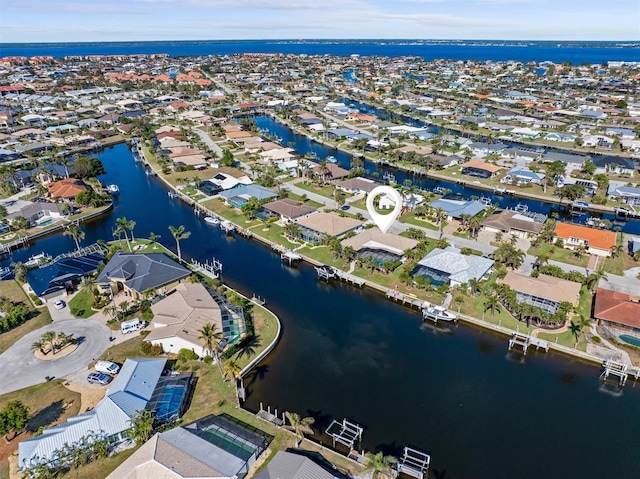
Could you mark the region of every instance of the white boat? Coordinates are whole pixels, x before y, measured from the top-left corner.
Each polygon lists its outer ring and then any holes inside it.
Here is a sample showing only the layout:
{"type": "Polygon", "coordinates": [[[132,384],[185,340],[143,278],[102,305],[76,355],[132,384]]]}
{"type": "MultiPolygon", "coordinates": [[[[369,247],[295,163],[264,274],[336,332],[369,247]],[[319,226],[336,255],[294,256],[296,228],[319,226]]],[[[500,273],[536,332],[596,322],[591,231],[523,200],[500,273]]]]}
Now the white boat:
{"type": "Polygon", "coordinates": [[[325,159],[327,162],[335,164],[336,162],[337,164],[337,160],[334,156],[330,155],[331,156],[327,156],[325,159]]]}
{"type": "Polygon", "coordinates": [[[515,211],[518,213],[524,213],[528,212],[528,206],[525,204],[520,203],[515,207],[515,211]]]}
{"type": "Polygon", "coordinates": [[[422,310],[423,315],[423,319],[427,319],[431,320],[435,322],[440,321],[444,321],[449,322],[457,320],[457,316],[449,311],[445,308],[441,306],[437,306],[425,301],[422,310]]]}
{"type": "Polygon", "coordinates": [[[230,221],[228,220],[224,220],[220,222],[220,227],[227,233],[232,233],[234,232],[236,228],[234,224],[230,221]]]}
{"type": "Polygon", "coordinates": [[[24,265],[30,268],[34,268],[46,263],[52,260],[51,256],[43,252],[42,253],[31,256],[28,261],[25,262],[24,265]]]}
{"type": "Polygon", "coordinates": [[[210,216],[208,216],[204,218],[204,221],[208,223],[213,225],[217,225],[220,224],[220,220],[216,217],[210,216]]]}
{"type": "Polygon", "coordinates": [[[111,194],[118,194],[120,191],[118,185],[114,184],[109,184],[111,185],[107,185],[106,190],[111,194]]]}

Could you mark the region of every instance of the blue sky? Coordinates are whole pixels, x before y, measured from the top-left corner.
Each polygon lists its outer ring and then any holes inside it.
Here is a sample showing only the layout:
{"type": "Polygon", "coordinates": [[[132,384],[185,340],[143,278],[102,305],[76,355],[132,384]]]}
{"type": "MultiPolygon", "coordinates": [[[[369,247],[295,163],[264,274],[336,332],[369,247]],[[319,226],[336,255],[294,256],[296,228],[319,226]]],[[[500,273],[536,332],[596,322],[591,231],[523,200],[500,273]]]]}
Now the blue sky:
{"type": "Polygon", "coordinates": [[[640,1],[636,0],[0,0],[0,42],[118,41],[123,40],[262,39],[358,38],[481,39],[584,40],[640,40],[640,1]]]}

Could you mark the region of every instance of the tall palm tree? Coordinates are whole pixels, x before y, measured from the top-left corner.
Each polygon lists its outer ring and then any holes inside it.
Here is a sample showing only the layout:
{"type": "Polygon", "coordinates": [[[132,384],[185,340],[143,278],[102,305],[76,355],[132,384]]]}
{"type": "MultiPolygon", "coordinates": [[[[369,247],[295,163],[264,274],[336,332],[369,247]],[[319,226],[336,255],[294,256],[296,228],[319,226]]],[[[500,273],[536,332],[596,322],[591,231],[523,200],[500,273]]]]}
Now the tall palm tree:
{"type": "Polygon", "coordinates": [[[75,224],[70,224],[65,230],[63,234],[67,235],[72,237],[76,245],[77,250],[80,251],[80,243],[85,237],[85,232],[81,229],[79,225],[75,224]]]}
{"type": "Polygon", "coordinates": [[[130,253],[132,250],[130,240],[126,230],[129,230],[129,226],[130,222],[124,217],[116,219],[116,229],[114,234],[124,234],[128,247],[130,253]]]}
{"type": "Polygon", "coordinates": [[[169,226],[169,229],[175,240],[176,241],[178,258],[180,263],[182,261],[181,257],[180,240],[188,238],[191,234],[191,232],[185,231],[184,225],[181,225],[178,227],[169,226]]]}
{"type": "Polygon", "coordinates": [[[217,326],[211,323],[206,323],[199,332],[198,339],[202,339],[204,342],[203,346],[210,356],[214,358],[221,374],[224,378],[225,375],[221,366],[218,352],[224,337],[222,332],[217,330],[217,326]]]}
{"type": "Polygon", "coordinates": [[[600,279],[608,280],[607,274],[602,269],[598,269],[594,271],[586,278],[585,283],[588,289],[593,290],[598,286],[600,279]]]}
{"type": "Polygon", "coordinates": [[[236,360],[230,359],[227,362],[226,360],[223,370],[226,377],[232,380],[238,379],[240,377],[240,373],[242,369],[236,360]]]}
{"type": "Polygon", "coordinates": [[[304,434],[314,434],[314,430],[310,427],[314,424],[315,420],[313,417],[300,417],[297,413],[293,413],[286,411],[285,415],[289,423],[288,425],[284,425],[284,428],[294,432],[296,439],[296,443],[295,448],[299,447],[301,441],[304,437],[304,434]]]}
{"type": "Polygon", "coordinates": [[[365,465],[364,472],[371,472],[371,479],[387,479],[393,476],[393,471],[392,466],[398,461],[394,456],[384,456],[382,451],[375,454],[369,452],[364,456],[368,459],[368,463],[365,465]]]}

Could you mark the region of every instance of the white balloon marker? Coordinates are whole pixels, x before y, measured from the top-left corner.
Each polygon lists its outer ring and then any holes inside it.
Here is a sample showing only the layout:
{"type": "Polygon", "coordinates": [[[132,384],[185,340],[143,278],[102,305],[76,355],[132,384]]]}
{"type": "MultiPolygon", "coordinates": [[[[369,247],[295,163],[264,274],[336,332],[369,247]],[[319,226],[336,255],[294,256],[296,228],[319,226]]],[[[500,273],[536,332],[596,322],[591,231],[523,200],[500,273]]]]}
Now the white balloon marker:
{"type": "Polygon", "coordinates": [[[389,186],[378,186],[371,191],[368,195],[366,203],[367,209],[372,219],[378,227],[383,233],[386,233],[396,219],[397,219],[401,212],[403,202],[402,197],[397,190],[389,186]],[[385,196],[392,200],[395,204],[394,210],[387,214],[381,214],[377,212],[374,206],[374,199],[379,196],[385,196]]]}

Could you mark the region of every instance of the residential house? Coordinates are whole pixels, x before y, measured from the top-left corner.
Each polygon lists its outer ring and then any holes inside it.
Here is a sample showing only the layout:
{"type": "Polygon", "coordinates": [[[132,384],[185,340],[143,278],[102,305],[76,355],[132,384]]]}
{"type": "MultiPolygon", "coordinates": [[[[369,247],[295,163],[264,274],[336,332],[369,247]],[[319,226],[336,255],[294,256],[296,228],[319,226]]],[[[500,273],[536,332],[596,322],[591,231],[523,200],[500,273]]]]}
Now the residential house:
{"type": "Polygon", "coordinates": [[[65,215],[65,211],[62,204],[47,202],[30,202],[16,211],[13,212],[6,217],[7,220],[12,220],[19,216],[26,218],[29,222],[31,227],[42,226],[48,225],[64,217],[65,215]]]}
{"type": "Polygon", "coordinates": [[[325,181],[331,181],[340,179],[349,176],[350,172],[336,164],[331,163],[326,163],[326,172],[321,165],[313,167],[310,171],[311,175],[319,177],[323,177],[325,181]]]}
{"type": "Polygon", "coordinates": [[[362,222],[358,220],[348,217],[342,217],[332,212],[318,212],[296,220],[296,224],[300,227],[300,238],[304,241],[314,244],[319,243],[324,236],[329,236],[340,237],[350,231],[354,231],[362,226],[362,222]]]}
{"type": "Polygon", "coordinates": [[[314,207],[293,199],[287,198],[283,198],[264,204],[256,214],[260,218],[267,219],[274,216],[288,221],[292,221],[310,214],[316,211],[318,209],[314,207]]]}
{"type": "Polygon", "coordinates": [[[612,231],[597,229],[579,225],[561,222],[558,222],[555,229],[554,236],[554,242],[562,240],[565,248],[574,250],[580,246],[585,247],[587,253],[605,257],[609,257],[612,253],[612,249],[616,244],[617,233],[612,231]]]}
{"type": "Polygon", "coordinates": [[[202,284],[185,282],[178,284],[165,296],[151,306],[154,317],[152,330],[145,340],[155,345],[161,345],[165,353],[171,353],[178,354],[181,349],[190,349],[200,357],[204,357],[210,352],[205,350],[205,343],[201,336],[201,330],[209,323],[224,335],[223,345],[237,343],[244,334],[246,330],[243,313],[227,307],[222,298],[217,297],[218,302],[202,284]]]}
{"type": "Polygon", "coordinates": [[[379,264],[385,261],[396,262],[402,259],[405,251],[415,248],[419,244],[417,240],[390,233],[385,233],[377,228],[369,228],[350,238],[342,240],[342,247],[351,247],[360,255],[365,258],[372,257],[379,264]]]}
{"type": "Polygon", "coordinates": [[[299,454],[294,450],[290,451],[278,451],[273,458],[267,465],[258,472],[254,479],[346,479],[346,477],[335,469],[331,468],[326,465],[321,465],[306,455],[299,454]]]}
{"type": "Polygon", "coordinates": [[[78,194],[89,189],[89,188],[82,180],[74,178],[66,178],[64,179],[50,183],[47,186],[49,193],[52,198],[60,198],[68,200],[74,199],[78,194]]]}
{"type": "Polygon", "coordinates": [[[347,193],[352,194],[366,194],[370,192],[379,185],[379,184],[372,180],[360,177],[355,177],[335,182],[334,185],[339,189],[347,193]]]}
{"type": "Polygon", "coordinates": [[[583,147],[590,147],[606,149],[612,150],[614,146],[614,140],[606,136],[598,135],[583,135],[583,147]]]}
{"type": "Polygon", "coordinates": [[[503,168],[477,159],[472,159],[465,163],[461,164],[461,174],[464,175],[486,179],[493,176],[503,168]]]}
{"type": "MultiPolygon", "coordinates": [[[[616,335],[621,342],[630,336],[635,337],[640,343],[640,295],[637,290],[632,294],[612,290],[598,287],[596,291],[595,296],[593,315],[599,325],[607,327],[608,330],[616,335]]],[[[634,345],[638,345],[637,341],[634,345]]]]}
{"type": "Polygon", "coordinates": [[[102,291],[109,291],[115,294],[122,292],[126,295],[135,298],[142,298],[142,293],[148,290],[169,290],[183,279],[190,275],[191,271],[162,253],[155,253],[139,254],[116,252],[96,279],[96,283],[102,291]]]}
{"type": "Polygon", "coordinates": [[[640,187],[636,186],[627,186],[618,182],[611,182],[608,189],[607,194],[608,198],[620,198],[624,202],[630,205],[640,205],[640,187]]]}
{"type": "Polygon", "coordinates": [[[536,278],[520,274],[514,271],[509,271],[505,277],[498,281],[509,286],[516,294],[517,302],[531,305],[541,309],[550,314],[555,314],[559,308],[561,302],[568,302],[573,306],[577,306],[582,285],[576,282],[566,280],[543,274],[541,274],[536,278]]]}
{"type": "Polygon", "coordinates": [[[532,171],[526,168],[514,168],[507,173],[500,181],[502,183],[512,184],[520,186],[528,184],[539,184],[543,181],[546,176],[545,174],[532,171]]]}
{"type": "Polygon", "coordinates": [[[82,445],[85,441],[106,440],[112,447],[129,440],[127,433],[133,415],[138,411],[144,410],[155,411],[155,418],[161,423],[177,419],[182,415],[191,387],[192,373],[183,373],[176,375],[163,375],[167,359],[127,359],[104,397],[92,410],[71,418],[65,423],[44,430],[42,434],[21,442],[19,446],[19,468],[24,471],[30,469],[39,464],[46,464],[52,461],[65,461],[63,454],[67,445],[82,445]]]}
{"type": "Polygon", "coordinates": [[[494,233],[501,232],[506,235],[510,235],[514,234],[521,238],[526,238],[530,236],[537,236],[541,231],[544,225],[545,215],[531,216],[533,215],[525,215],[512,210],[497,210],[482,221],[481,226],[486,231],[494,233]]]}
{"type": "Polygon", "coordinates": [[[220,192],[219,195],[225,199],[226,204],[238,208],[240,208],[248,203],[251,198],[255,198],[261,202],[269,199],[276,198],[278,195],[266,188],[256,184],[245,184],[239,183],[230,189],[220,192]]]}
{"type": "Polygon", "coordinates": [[[184,426],[180,426],[155,435],[109,475],[106,479],[138,479],[142,478],[183,479],[240,479],[245,477],[252,466],[266,449],[272,440],[271,436],[256,428],[247,426],[237,420],[232,421],[224,417],[211,415],[184,426]]]}
{"type": "Polygon", "coordinates": [[[583,167],[585,160],[590,159],[588,156],[573,154],[551,151],[546,151],[542,160],[542,161],[546,163],[557,161],[561,161],[565,163],[568,171],[575,169],[580,169],[583,167]]]}
{"type": "Polygon", "coordinates": [[[596,173],[606,173],[611,172],[621,174],[633,175],[635,170],[636,166],[633,160],[629,158],[614,156],[598,156],[592,158],[592,162],[596,165],[596,173]]]}
{"type": "Polygon", "coordinates": [[[460,219],[464,216],[474,217],[486,209],[486,205],[477,200],[462,200],[441,198],[432,202],[429,206],[434,209],[440,208],[446,212],[449,220],[456,219],[460,219]]]}
{"type": "Polygon", "coordinates": [[[104,261],[106,251],[97,249],[92,253],[76,257],[71,256],[61,258],[50,264],[42,267],[29,270],[26,276],[29,292],[34,294],[44,302],[51,297],[59,295],[61,291],[66,291],[70,292],[81,283],[84,278],[96,273],[104,261]]]}
{"type": "Polygon", "coordinates": [[[577,137],[575,135],[557,132],[550,132],[545,135],[544,138],[546,140],[559,142],[566,143],[574,143],[577,137]]]}
{"type": "Polygon", "coordinates": [[[492,270],[494,263],[492,259],[474,255],[463,255],[459,249],[453,246],[449,246],[444,249],[436,248],[419,261],[417,266],[412,273],[412,276],[424,276],[428,278],[435,287],[444,284],[455,286],[467,283],[472,279],[479,280],[487,278],[492,270]]]}
{"type": "Polygon", "coordinates": [[[640,238],[636,237],[631,237],[628,241],[628,253],[633,256],[634,255],[639,251],[640,251],[640,238]]]}

